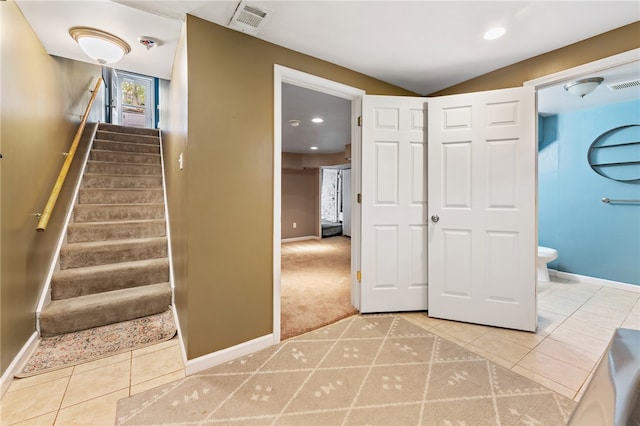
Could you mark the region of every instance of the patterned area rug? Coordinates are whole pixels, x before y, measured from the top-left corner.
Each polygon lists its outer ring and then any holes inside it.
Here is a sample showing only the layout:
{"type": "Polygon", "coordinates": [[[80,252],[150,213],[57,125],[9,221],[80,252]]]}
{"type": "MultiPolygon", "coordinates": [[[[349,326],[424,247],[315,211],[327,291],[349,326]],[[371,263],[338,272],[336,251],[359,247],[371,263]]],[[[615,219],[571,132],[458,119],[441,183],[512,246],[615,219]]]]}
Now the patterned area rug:
{"type": "Polygon", "coordinates": [[[368,315],[347,318],[337,323],[289,340],[251,355],[119,401],[116,419],[118,425],[204,424],[247,425],[496,425],[534,424],[565,425],[575,405],[573,401],[440,337],[436,336],[407,320],[395,315],[368,315]]]}
{"type": "Polygon", "coordinates": [[[40,339],[37,347],[21,371],[16,377],[21,378],[43,373],[114,355],[169,340],[177,333],[171,310],[169,309],[163,313],[120,323],[95,328],[47,338],[40,339]]]}

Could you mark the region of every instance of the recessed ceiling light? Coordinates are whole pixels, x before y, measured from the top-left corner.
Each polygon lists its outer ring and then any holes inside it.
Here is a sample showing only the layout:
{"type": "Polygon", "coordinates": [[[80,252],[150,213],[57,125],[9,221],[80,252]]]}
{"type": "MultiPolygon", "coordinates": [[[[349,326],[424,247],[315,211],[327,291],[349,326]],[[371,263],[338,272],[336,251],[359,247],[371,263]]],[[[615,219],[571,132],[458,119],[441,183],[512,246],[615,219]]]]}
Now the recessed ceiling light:
{"type": "Polygon", "coordinates": [[[300,121],[298,120],[290,120],[289,123],[292,127],[298,127],[300,125],[300,121]]]}
{"type": "Polygon", "coordinates": [[[485,40],[493,40],[497,39],[501,37],[505,34],[506,30],[504,27],[494,27],[485,32],[484,37],[485,40]]]}
{"type": "Polygon", "coordinates": [[[324,120],[322,118],[316,117],[314,119],[313,117],[311,121],[315,123],[322,123],[324,120]]]}
{"type": "Polygon", "coordinates": [[[313,146],[309,148],[312,150],[318,150],[318,147],[317,146],[313,146]]]}

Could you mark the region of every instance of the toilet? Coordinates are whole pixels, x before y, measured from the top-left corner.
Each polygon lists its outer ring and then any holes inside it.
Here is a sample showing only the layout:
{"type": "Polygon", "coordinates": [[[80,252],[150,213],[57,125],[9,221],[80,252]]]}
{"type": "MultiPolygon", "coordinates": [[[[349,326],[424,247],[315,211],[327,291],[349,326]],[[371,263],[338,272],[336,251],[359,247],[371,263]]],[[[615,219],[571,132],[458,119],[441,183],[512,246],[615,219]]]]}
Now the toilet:
{"type": "Polygon", "coordinates": [[[557,258],[558,254],[556,250],[548,247],[538,246],[537,261],[537,281],[546,282],[550,281],[549,275],[547,267],[547,263],[551,262],[557,258]]]}

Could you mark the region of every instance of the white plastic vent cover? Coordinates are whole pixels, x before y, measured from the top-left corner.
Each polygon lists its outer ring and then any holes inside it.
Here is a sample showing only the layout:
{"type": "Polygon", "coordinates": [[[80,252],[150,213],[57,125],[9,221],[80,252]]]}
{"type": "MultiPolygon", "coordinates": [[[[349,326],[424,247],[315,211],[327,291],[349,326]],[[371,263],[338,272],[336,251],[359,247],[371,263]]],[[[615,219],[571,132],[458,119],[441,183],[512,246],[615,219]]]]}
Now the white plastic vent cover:
{"type": "Polygon", "coordinates": [[[607,85],[608,88],[612,91],[614,91],[628,88],[640,86],[640,79],[634,79],[636,80],[631,80],[627,81],[608,84],[607,85]]]}
{"type": "Polygon", "coordinates": [[[229,24],[229,28],[253,35],[256,35],[265,23],[270,13],[270,11],[250,4],[246,2],[242,1],[238,6],[229,24]]]}

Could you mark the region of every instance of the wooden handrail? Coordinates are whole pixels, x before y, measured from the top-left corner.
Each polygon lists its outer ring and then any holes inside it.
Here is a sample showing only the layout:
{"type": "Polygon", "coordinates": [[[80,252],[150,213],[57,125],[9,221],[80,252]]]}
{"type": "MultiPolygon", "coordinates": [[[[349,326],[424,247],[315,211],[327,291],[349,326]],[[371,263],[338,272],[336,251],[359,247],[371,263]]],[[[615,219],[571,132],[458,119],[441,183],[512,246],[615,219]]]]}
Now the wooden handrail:
{"type": "Polygon", "coordinates": [[[97,82],[94,89],[71,146],[47,202],[38,222],[36,230],[38,232],[43,232],[46,228],[59,195],[69,170],[74,157],[87,121],[90,112],[104,78],[100,77],[97,82]]]}

